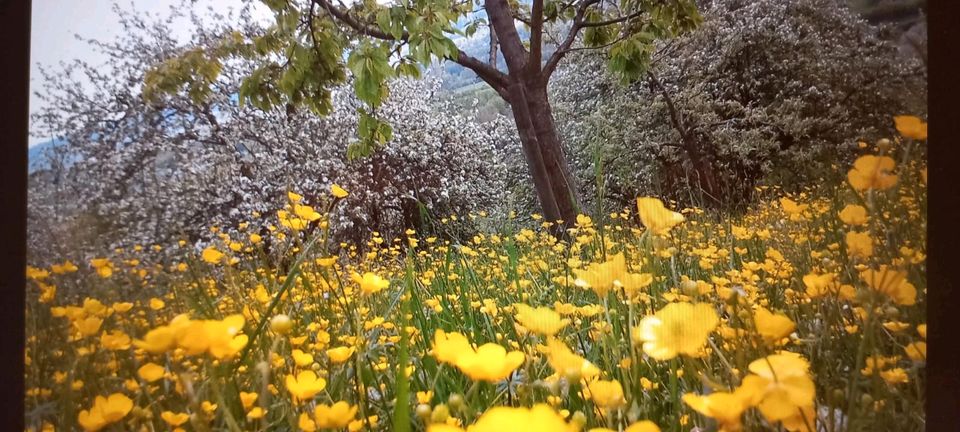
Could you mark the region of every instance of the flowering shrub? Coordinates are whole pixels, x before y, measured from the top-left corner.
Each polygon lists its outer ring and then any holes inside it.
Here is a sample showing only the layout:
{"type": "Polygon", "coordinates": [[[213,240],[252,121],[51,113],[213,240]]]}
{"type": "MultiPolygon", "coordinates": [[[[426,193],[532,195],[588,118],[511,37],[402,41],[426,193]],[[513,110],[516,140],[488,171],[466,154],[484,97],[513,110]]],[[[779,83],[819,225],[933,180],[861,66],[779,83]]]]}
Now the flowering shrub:
{"type": "Polygon", "coordinates": [[[44,94],[49,108],[33,117],[36,129],[66,141],[49,169],[34,174],[31,182],[29,227],[31,254],[38,262],[66,254],[73,260],[85,260],[102,250],[143,246],[147,253],[162,254],[149,246],[185,238],[191,243],[209,239],[211,227],[235,227],[241,220],[250,220],[250,230],[266,235],[268,227],[251,215],[274,210],[286,190],[294,190],[309,198],[324,195],[333,182],[351,190],[347,203],[329,215],[332,237],[358,245],[374,231],[397,235],[407,228],[430,228],[452,236],[476,222],[467,215],[482,210],[493,216],[506,178],[502,164],[489,162],[505,159],[500,150],[516,140],[510,121],[500,116],[483,126],[471,121],[435,98],[440,84],[436,79],[401,80],[391,83],[391,95],[377,113],[393,125],[393,139],[369,159],[350,161],[345,151],[356,130],[358,101],[348,85],[333,92],[335,110],[327,117],[279,108],[266,112],[237,103],[241,79],[254,65],[238,61],[226,64],[207,101],[199,103],[189,95],[167,95],[147,104],[140,91],[146,69],[159,61],[214,40],[230,20],[250,17],[208,16],[209,23],[194,15],[193,40],[184,47],[171,37],[170,24],[119,11],[124,30],[116,41],[93,44],[113,59],[101,67],[78,62],[46,77],[44,94]],[[464,217],[440,223],[453,213],[464,217]]]}
{"type": "Polygon", "coordinates": [[[284,193],[282,209],[262,216],[276,227],[263,236],[239,225],[199,252],[171,244],[176,259],[148,262],[133,250],[102,254],[95,260],[28,268],[26,376],[28,424],[35,430],[70,429],[99,430],[421,430],[434,431],[569,430],[684,431],[716,425],[722,430],[917,430],[924,424],[926,167],[914,156],[926,137],[919,118],[898,118],[902,136],[866,151],[849,167],[845,181],[788,194],[776,186],[763,188],[761,203],[743,216],[732,218],[643,196],[632,206],[608,215],[581,216],[565,241],[549,235],[546,224],[531,226],[504,218],[500,227],[459,243],[411,231],[389,237],[372,234],[367,254],[331,240],[330,214],[350,204],[351,189],[332,186],[319,196],[284,193]],[[283,269],[263,252],[266,235],[290,263],[283,269]],[[66,284],[83,286],[83,300],[57,294],[66,284]]]}
{"type": "MultiPolygon", "coordinates": [[[[695,32],[659,47],[649,75],[644,81],[625,87],[617,83],[595,55],[585,55],[560,69],[552,82],[555,109],[581,179],[595,179],[597,170],[604,172],[603,196],[622,206],[636,195],[653,193],[693,205],[739,207],[753,202],[756,185],[801,185],[838,170],[831,165],[847,163],[855,154],[858,140],[872,142],[893,132],[889,118],[902,113],[926,110],[925,69],[918,61],[898,56],[896,45],[881,38],[879,29],[867,23],[837,0],[761,1],[719,0],[703,6],[704,24],[695,32]]],[[[596,181],[580,181],[585,199],[597,200],[596,181]]]]}

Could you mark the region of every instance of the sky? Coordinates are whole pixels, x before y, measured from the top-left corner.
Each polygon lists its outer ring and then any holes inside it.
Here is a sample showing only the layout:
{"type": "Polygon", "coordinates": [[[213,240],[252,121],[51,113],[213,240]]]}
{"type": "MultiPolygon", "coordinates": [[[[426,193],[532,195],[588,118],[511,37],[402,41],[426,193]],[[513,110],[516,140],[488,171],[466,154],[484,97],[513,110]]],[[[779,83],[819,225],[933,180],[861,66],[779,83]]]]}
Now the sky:
{"type": "MultiPolygon", "coordinates": [[[[33,94],[42,86],[38,65],[55,69],[60,62],[79,58],[93,65],[102,64],[106,57],[91,49],[86,42],[77,39],[74,35],[79,35],[85,39],[111,40],[117,36],[120,28],[116,15],[113,11],[113,0],[33,0],[32,5],[31,33],[30,112],[35,112],[42,107],[42,101],[33,94]]],[[[179,4],[180,0],[119,0],[118,5],[125,10],[133,10],[166,16],[171,6],[179,4]]],[[[208,5],[220,10],[230,7],[238,10],[242,5],[239,0],[196,0],[195,6],[204,10],[208,5]]],[[[190,25],[186,19],[174,23],[174,34],[183,40],[188,36],[190,25]]],[[[49,140],[53,137],[40,137],[30,136],[29,147],[49,140]]],[[[255,16],[269,17],[269,11],[261,5],[255,16]]]]}

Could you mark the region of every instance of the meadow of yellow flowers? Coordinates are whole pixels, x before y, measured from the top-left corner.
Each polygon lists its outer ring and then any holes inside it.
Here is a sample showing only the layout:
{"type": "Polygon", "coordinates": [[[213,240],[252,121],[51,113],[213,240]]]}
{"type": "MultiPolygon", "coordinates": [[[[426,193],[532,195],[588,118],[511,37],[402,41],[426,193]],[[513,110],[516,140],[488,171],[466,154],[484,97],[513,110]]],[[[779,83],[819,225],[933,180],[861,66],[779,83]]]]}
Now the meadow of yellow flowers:
{"type": "Polygon", "coordinates": [[[868,146],[848,171],[844,184],[822,185],[792,196],[775,187],[761,188],[766,200],[745,215],[728,218],[691,208],[676,212],[656,198],[638,198],[636,207],[602,217],[603,223],[581,214],[566,241],[551,236],[546,222],[535,228],[505,222],[498,233],[478,234],[463,245],[409,231],[404,238],[388,239],[375,234],[366,245],[331,244],[327,237],[327,216],[349,192],[335,186],[326,202],[309,203],[292,191],[287,206],[277,212],[269,252],[261,235],[226,236],[197,255],[181,242],[183,260],[170,263],[141,263],[137,248],[79,264],[67,262],[46,268],[28,267],[26,414],[30,430],[230,431],[423,430],[432,432],[777,430],[812,431],[921,430],[924,424],[926,189],[925,123],[907,116],[895,118],[900,136],[868,146]],[[71,300],[66,289],[84,294],[71,300]]]}

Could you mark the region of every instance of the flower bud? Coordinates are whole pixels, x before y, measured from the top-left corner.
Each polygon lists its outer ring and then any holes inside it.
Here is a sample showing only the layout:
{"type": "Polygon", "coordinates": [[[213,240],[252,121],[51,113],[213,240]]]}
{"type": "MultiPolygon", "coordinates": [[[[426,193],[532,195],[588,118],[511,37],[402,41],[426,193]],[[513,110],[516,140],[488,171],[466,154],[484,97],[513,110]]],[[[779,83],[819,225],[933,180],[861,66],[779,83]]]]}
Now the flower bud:
{"type": "Polygon", "coordinates": [[[881,152],[885,152],[889,151],[891,147],[891,143],[889,139],[885,138],[881,139],[877,142],[877,147],[881,152]]]}
{"type": "Polygon", "coordinates": [[[462,395],[458,393],[452,393],[448,398],[447,403],[452,410],[457,411],[461,409],[464,403],[464,399],[462,395]]]}
{"type": "Polygon", "coordinates": [[[865,406],[870,405],[874,402],[874,401],[873,397],[869,394],[868,393],[864,393],[861,397],[861,404],[865,406]]]}
{"type": "Polygon", "coordinates": [[[430,405],[426,404],[418,404],[415,409],[415,415],[422,420],[425,421],[431,417],[432,411],[430,405]]]}
{"type": "Polygon", "coordinates": [[[835,406],[839,406],[843,404],[845,400],[845,391],[841,389],[834,389],[831,394],[831,400],[835,406]]]}
{"type": "Polygon", "coordinates": [[[276,333],[282,335],[289,333],[293,326],[292,319],[291,321],[290,317],[284,314],[279,314],[274,316],[271,320],[270,325],[271,330],[276,333]]]}
{"type": "Polygon", "coordinates": [[[680,287],[683,292],[689,296],[695,296],[699,294],[698,284],[694,281],[688,279],[681,282],[680,287]]]}
{"type": "Polygon", "coordinates": [[[585,415],[582,411],[575,411],[571,417],[570,422],[578,426],[578,428],[582,428],[586,424],[587,420],[585,415]]]}
{"type": "Polygon", "coordinates": [[[432,423],[445,423],[450,416],[450,411],[446,404],[438,404],[433,410],[430,417],[432,423]]]}

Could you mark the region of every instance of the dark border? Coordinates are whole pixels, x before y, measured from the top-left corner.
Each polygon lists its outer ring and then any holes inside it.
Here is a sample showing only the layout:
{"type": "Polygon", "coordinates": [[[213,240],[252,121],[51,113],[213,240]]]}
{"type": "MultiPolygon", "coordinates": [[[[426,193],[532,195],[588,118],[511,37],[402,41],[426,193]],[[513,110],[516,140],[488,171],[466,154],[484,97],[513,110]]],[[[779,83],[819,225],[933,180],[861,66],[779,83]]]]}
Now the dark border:
{"type": "MultiPolygon", "coordinates": [[[[928,431],[955,431],[960,417],[960,346],[957,342],[960,312],[960,288],[954,282],[959,267],[960,230],[957,223],[960,219],[960,179],[957,174],[960,169],[960,85],[960,3],[952,0],[930,0],[928,17],[930,58],[929,80],[930,126],[929,168],[928,267],[928,349],[926,418],[928,431]]],[[[0,161],[0,229],[3,233],[0,249],[0,288],[2,292],[0,303],[0,385],[4,402],[0,407],[0,422],[5,430],[23,430],[24,319],[26,191],[31,0],[0,0],[0,58],[4,59],[0,72],[0,94],[3,100],[0,115],[0,142],[5,148],[0,161]]]]}
{"type": "Polygon", "coordinates": [[[960,51],[960,5],[956,0],[929,1],[928,29],[930,56],[928,89],[930,110],[929,127],[928,248],[928,348],[926,418],[928,431],[957,431],[960,420],[960,347],[958,343],[960,289],[955,282],[960,268],[959,256],[960,236],[958,209],[960,205],[960,179],[957,175],[960,170],[958,155],[960,142],[960,95],[958,83],[960,51]]]}
{"type": "Polygon", "coordinates": [[[0,142],[4,147],[0,162],[0,228],[2,232],[0,247],[0,314],[0,386],[4,402],[0,406],[0,424],[6,430],[24,430],[24,345],[26,230],[26,199],[30,40],[31,0],[0,0],[0,56],[3,60],[0,75],[0,142]]]}

